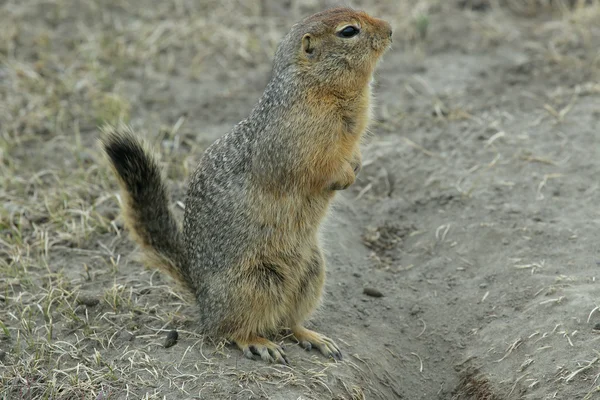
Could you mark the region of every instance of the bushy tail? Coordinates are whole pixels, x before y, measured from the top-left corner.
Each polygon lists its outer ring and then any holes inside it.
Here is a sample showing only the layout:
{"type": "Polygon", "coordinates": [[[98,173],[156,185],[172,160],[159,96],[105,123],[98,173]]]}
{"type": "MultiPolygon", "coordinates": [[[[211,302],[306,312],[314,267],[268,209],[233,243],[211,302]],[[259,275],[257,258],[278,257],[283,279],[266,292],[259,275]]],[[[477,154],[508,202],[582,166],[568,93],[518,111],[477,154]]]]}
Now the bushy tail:
{"type": "Polygon", "coordinates": [[[194,286],[189,276],[181,230],[170,208],[168,193],[163,181],[160,168],[152,155],[135,135],[129,127],[123,125],[116,127],[108,127],[103,130],[103,135],[101,139],[102,146],[118,179],[121,190],[122,206],[126,226],[137,243],[142,247],[146,262],[151,266],[156,267],[166,272],[187,289],[194,293],[194,286]]]}

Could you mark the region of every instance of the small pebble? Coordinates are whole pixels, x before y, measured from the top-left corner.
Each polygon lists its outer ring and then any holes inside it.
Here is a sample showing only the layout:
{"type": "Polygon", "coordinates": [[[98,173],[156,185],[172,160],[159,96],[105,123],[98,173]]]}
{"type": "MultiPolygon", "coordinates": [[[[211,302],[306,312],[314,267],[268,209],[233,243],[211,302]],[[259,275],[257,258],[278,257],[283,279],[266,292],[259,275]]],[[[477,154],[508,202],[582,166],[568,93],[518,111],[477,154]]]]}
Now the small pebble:
{"type": "Polygon", "coordinates": [[[135,337],[133,334],[127,331],[123,330],[119,335],[119,338],[124,341],[132,341],[135,337]]]}
{"type": "Polygon", "coordinates": [[[3,362],[6,356],[6,352],[1,350],[0,351],[0,362],[3,362]]]}
{"type": "Polygon", "coordinates": [[[93,307],[99,304],[99,299],[92,296],[84,295],[82,295],[78,297],[78,303],[81,304],[85,305],[89,307],[93,307]]]}
{"type": "Polygon", "coordinates": [[[416,315],[420,313],[421,311],[420,307],[417,305],[415,305],[411,308],[410,313],[412,315],[416,315]]]}
{"type": "Polygon", "coordinates": [[[596,323],[593,328],[595,330],[596,330],[600,331],[600,323],[596,323]]]}
{"type": "Polygon", "coordinates": [[[171,346],[175,345],[178,339],[178,332],[175,330],[173,330],[168,333],[166,338],[165,340],[164,347],[167,348],[171,347],[171,346]]]}
{"type": "Polygon", "coordinates": [[[379,297],[383,297],[383,295],[379,290],[372,288],[364,288],[363,293],[369,296],[379,298],[379,297]]]}
{"type": "Polygon", "coordinates": [[[353,276],[359,278],[361,277],[361,274],[357,272],[355,272],[354,271],[353,276]]]}

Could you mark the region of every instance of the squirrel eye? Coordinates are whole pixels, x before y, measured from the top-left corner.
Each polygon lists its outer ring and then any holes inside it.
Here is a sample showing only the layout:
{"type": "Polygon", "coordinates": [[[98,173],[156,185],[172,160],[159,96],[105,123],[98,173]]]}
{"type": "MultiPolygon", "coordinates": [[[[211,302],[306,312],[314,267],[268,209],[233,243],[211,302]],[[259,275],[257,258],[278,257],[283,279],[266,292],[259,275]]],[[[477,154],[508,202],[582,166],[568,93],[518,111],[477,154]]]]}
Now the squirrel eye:
{"type": "Polygon", "coordinates": [[[347,26],[338,32],[338,36],[345,38],[350,38],[357,35],[360,31],[359,29],[353,26],[347,26]]]}

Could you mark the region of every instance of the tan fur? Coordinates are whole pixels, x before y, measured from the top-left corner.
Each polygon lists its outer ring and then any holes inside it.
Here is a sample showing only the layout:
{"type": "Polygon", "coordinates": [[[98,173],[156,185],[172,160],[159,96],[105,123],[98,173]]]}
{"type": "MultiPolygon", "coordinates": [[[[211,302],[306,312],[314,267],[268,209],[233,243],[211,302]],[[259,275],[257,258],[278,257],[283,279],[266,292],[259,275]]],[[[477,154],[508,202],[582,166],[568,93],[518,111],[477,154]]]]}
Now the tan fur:
{"type": "Polygon", "coordinates": [[[314,347],[327,356],[342,358],[339,349],[331,339],[303,327],[303,323],[319,305],[325,279],[325,263],[318,236],[319,227],[336,192],[352,185],[361,166],[360,142],[371,118],[371,82],[375,65],[391,43],[391,28],[387,22],[347,8],[337,8],[315,14],[296,24],[279,46],[274,63],[274,77],[251,115],[208,149],[191,179],[186,204],[183,239],[166,205],[164,186],[159,178],[155,161],[129,137],[114,136],[105,143],[122,186],[124,212],[129,230],[150,256],[149,260],[189,288],[197,297],[206,331],[224,336],[236,343],[247,357],[257,355],[266,360],[285,362],[287,358],[281,348],[264,338],[287,328],[304,348],[314,347]],[[337,32],[348,25],[359,26],[361,33],[349,38],[342,38],[337,32]],[[169,225],[169,232],[162,233],[150,219],[169,225]]]}

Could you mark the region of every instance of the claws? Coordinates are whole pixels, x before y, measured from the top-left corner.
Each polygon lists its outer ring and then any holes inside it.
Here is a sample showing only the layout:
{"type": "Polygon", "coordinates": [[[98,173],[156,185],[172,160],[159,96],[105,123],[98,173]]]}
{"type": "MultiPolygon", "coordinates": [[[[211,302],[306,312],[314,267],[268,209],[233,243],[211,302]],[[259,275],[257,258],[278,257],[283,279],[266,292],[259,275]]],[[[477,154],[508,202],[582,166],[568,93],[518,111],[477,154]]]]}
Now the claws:
{"type": "Polygon", "coordinates": [[[334,183],[329,186],[329,190],[334,191],[342,191],[347,189],[350,185],[349,183],[345,184],[339,183],[334,183]]]}
{"type": "Polygon", "coordinates": [[[249,359],[256,360],[257,356],[264,361],[274,363],[279,363],[285,365],[289,365],[289,361],[282,347],[264,338],[256,338],[257,339],[248,342],[236,341],[235,342],[242,351],[245,357],[249,359]]]}
{"type": "MultiPolygon", "coordinates": [[[[284,365],[290,365],[289,360],[282,347],[262,337],[254,337],[247,340],[233,340],[242,351],[246,358],[254,360],[261,359],[266,362],[277,363],[284,365]]],[[[329,358],[340,361],[344,358],[339,348],[333,340],[316,332],[309,330],[301,326],[292,329],[292,333],[300,346],[307,351],[314,349],[319,350],[321,354],[329,358]]]]}
{"type": "Polygon", "coordinates": [[[312,344],[308,341],[305,340],[305,341],[300,342],[301,347],[307,351],[310,351],[312,348],[312,344]]]}
{"type": "Polygon", "coordinates": [[[314,348],[318,349],[324,356],[332,358],[336,360],[341,361],[343,358],[342,354],[339,348],[332,339],[318,333],[302,327],[293,328],[293,334],[301,347],[308,351],[314,348]]]}

